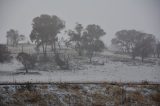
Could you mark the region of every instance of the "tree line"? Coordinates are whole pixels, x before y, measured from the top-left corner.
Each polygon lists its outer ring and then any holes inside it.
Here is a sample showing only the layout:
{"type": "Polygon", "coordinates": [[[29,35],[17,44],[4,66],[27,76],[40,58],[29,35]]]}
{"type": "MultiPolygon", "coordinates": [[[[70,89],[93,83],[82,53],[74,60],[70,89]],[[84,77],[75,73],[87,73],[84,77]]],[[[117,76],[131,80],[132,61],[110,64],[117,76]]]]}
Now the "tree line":
{"type": "MultiPolygon", "coordinates": [[[[160,41],[156,40],[155,36],[151,34],[149,34],[135,30],[122,30],[117,32],[116,31],[115,38],[112,39],[111,43],[120,47],[121,51],[122,52],[131,55],[134,60],[137,56],[141,56],[142,60],[152,54],[157,55],[158,59],[160,56],[160,41]]],[[[36,44],[37,49],[39,49],[39,47],[42,47],[43,53],[45,57],[46,54],[48,45],[52,46],[51,47],[51,50],[55,53],[57,52],[58,40],[58,35],[65,27],[65,21],[64,21],[57,16],[55,15],[51,16],[49,15],[43,14],[39,16],[34,18],[32,22],[32,30],[30,36],[30,40],[36,44]]],[[[99,39],[107,33],[98,25],[92,24],[89,25],[85,28],[80,24],[78,22],[73,30],[68,30],[67,33],[69,37],[69,40],[64,43],[69,45],[70,44],[80,56],[85,53],[89,56],[90,60],[91,60],[95,52],[101,52],[105,47],[103,41],[99,39]]],[[[24,40],[25,36],[23,35],[18,34],[18,31],[12,29],[8,31],[7,32],[7,37],[10,37],[13,43],[13,47],[17,45],[19,41],[24,40]]]]}
{"type": "MultiPolygon", "coordinates": [[[[61,57],[58,51],[60,49],[59,34],[60,33],[64,30],[65,26],[65,21],[59,18],[58,16],[54,15],[51,16],[46,14],[42,14],[42,15],[35,17],[32,21],[32,28],[31,32],[29,36],[31,41],[36,45],[36,50],[39,50],[41,47],[44,57],[47,57],[47,50],[49,46],[51,50],[55,55],[55,59],[58,65],[62,67],[66,66],[65,68],[67,67],[68,61],[64,61],[61,57]]],[[[160,41],[156,40],[155,36],[151,34],[146,33],[135,30],[123,30],[116,32],[115,36],[111,41],[112,44],[117,46],[120,47],[120,52],[130,55],[134,60],[137,57],[141,57],[143,63],[145,57],[146,58],[151,55],[157,56],[159,59],[160,55],[160,41]]],[[[66,47],[68,47],[72,48],[76,51],[79,56],[84,56],[84,55],[88,57],[90,62],[92,62],[92,59],[97,52],[101,52],[106,48],[104,43],[101,39],[101,37],[106,35],[106,32],[98,25],[94,24],[90,24],[85,27],[81,24],[77,23],[74,29],[65,31],[69,38],[64,41],[66,47]]],[[[13,45],[11,46],[17,46],[18,42],[24,40],[25,36],[18,33],[18,31],[12,29],[8,31],[6,37],[9,38],[13,45]]],[[[32,63],[29,61],[33,61],[32,56],[25,53],[20,53],[17,57],[18,60],[21,61],[24,66],[27,67],[27,64],[32,63]]],[[[4,57],[3,52],[0,52],[0,60],[4,57]]],[[[5,52],[8,50],[6,49],[1,50],[2,48],[0,45],[0,50],[5,52]]]]}

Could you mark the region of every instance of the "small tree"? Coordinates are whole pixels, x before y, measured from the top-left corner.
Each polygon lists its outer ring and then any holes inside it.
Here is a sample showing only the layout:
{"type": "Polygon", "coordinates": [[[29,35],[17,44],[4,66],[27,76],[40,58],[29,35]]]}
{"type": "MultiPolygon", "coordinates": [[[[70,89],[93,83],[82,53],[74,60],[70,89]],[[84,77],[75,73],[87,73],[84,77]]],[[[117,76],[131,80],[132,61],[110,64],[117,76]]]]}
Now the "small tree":
{"type": "Polygon", "coordinates": [[[6,61],[10,61],[12,57],[11,57],[10,53],[5,45],[0,44],[0,62],[2,63],[6,61]]]}
{"type": "Polygon", "coordinates": [[[6,34],[7,40],[7,45],[17,46],[19,40],[19,36],[18,31],[17,31],[13,29],[9,29],[11,30],[7,31],[7,36],[6,34]]]}
{"type": "Polygon", "coordinates": [[[36,56],[32,55],[30,55],[26,53],[21,52],[21,53],[18,54],[17,59],[17,60],[21,62],[25,69],[26,73],[28,73],[28,69],[30,69],[34,67],[36,62],[36,56]]]}
{"type": "MultiPolygon", "coordinates": [[[[57,64],[61,69],[65,69],[65,70],[69,69],[69,63],[70,57],[68,53],[67,54],[67,50],[66,48],[62,54],[61,50],[62,51],[61,45],[62,43],[66,43],[66,41],[62,38],[59,42],[58,40],[58,44],[59,50],[56,52],[55,57],[55,61],[57,64]]],[[[64,45],[67,47],[68,49],[68,45],[64,45]]]]}
{"type": "Polygon", "coordinates": [[[101,30],[101,27],[97,25],[93,24],[94,25],[88,25],[86,28],[84,33],[83,34],[82,39],[83,49],[85,50],[90,61],[91,63],[92,61],[92,57],[94,56],[95,52],[101,52],[104,48],[105,47],[103,41],[100,40],[100,37],[104,36],[106,34],[102,28],[101,30]]]}
{"type": "Polygon", "coordinates": [[[156,47],[157,57],[160,58],[160,43],[159,41],[156,45],[156,47]]]}
{"type": "Polygon", "coordinates": [[[7,45],[9,45],[13,46],[13,47],[18,45],[19,41],[21,41],[25,40],[25,35],[19,35],[18,31],[13,29],[9,29],[11,30],[7,31],[7,36],[6,34],[7,40],[7,45]]]}

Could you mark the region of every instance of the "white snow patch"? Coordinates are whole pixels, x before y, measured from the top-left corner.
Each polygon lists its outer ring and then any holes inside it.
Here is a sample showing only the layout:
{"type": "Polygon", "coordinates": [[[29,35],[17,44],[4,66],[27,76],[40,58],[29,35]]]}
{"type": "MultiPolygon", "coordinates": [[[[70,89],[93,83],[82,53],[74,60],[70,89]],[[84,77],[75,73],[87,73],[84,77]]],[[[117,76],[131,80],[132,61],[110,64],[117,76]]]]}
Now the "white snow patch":
{"type": "Polygon", "coordinates": [[[86,68],[82,70],[77,70],[73,72],[74,71],[66,70],[52,70],[48,71],[30,70],[31,71],[32,71],[40,73],[40,75],[24,74],[25,75],[19,74],[20,75],[15,75],[11,74],[14,73],[18,71],[16,70],[22,67],[21,63],[20,63],[15,60],[11,63],[5,64],[0,64],[0,72],[7,72],[12,73],[8,75],[0,75],[0,82],[29,82],[27,81],[34,82],[50,82],[54,81],[59,82],[90,82],[109,81],[128,82],[133,82],[145,81],[160,82],[160,66],[156,65],[151,66],[143,65],[133,66],[135,65],[130,65],[130,66],[121,62],[114,62],[110,61],[106,63],[104,64],[106,65],[85,65],[86,68]]]}

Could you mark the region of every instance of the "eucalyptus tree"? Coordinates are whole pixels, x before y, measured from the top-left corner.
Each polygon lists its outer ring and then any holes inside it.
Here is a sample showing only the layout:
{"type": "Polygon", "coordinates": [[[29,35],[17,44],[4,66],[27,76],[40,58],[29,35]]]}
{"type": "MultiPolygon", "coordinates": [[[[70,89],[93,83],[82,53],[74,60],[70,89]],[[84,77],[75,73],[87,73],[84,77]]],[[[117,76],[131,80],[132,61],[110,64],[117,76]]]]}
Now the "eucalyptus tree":
{"type": "Polygon", "coordinates": [[[41,14],[43,15],[34,18],[33,21],[32,26],[32,30],[30,36],[31,41],[32,41],[33,43],[34,41],[37,46],[38,47],[42,46],[43,50],[44,57],[45,56],[46,56],[47,49],[47,45],[51,45],[51,46],[55,53],[56,51],[56,43],[58,38],[57,35],[65,26],[65,22],[58,17],[54,15],[52,16],[44,14],[41,14]]]}
{"type": "Polygon", "coordinates": [[[92,24],[90,25],[89,25],[86,27],[82,37],[83,47],[86,52],[88,57],[90,61],[91,62],[92,62],[92,58],[96,52],[101,52],[105,47],[105,46],[102,40],[99,39],[106,34],[104,31],[99,25],[92,24]]]}
{"type": "Polygon", "coordinates": [[[142,58],[142,62],[144,58],[149,56],[154,50],[153,51],[155,42],[155,36],[151,34],[144,33],[139,31],[133,30],[121,30],[115,33],[116,37],[112,39],[112,44],[118,45],[122,48],[123,52],[128,54],[132,56],[132,57],[134,60],[136,56],[140,56],[142,58]]]}
{"type": "Polygon", "coordinates": [[[69,42],[73,42],[74,44],[74,48],[78,53],[79,56],[83,55],[82,54],[83,49],[82,48],[82,40],[83,30],[83,26],[81,24],[77,23],[77,25],[76,25],[74,30],[69,30],[68,32],[69,38],[70,36],[69,42]]]}

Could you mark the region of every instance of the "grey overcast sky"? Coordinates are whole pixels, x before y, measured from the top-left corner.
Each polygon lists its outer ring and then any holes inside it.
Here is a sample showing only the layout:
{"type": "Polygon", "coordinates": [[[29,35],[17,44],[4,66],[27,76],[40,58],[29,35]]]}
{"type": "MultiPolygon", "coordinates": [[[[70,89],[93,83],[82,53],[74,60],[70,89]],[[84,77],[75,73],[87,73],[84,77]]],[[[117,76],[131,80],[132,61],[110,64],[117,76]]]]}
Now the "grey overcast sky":
{"type": "Polygon", "coordinates": [[[29,36],[30,33],[32,28],[31,23],[32,25],[32,19],[37,16],[39,16],[42,14],[56,15],[58,16],[66,22],[66,30],[68,29],[72,29],[75,25],[76,22],[80,23],[85,26],[89,24],[95,24],[99,25],[104,29],[107,34],[103,37],[103,41],[107,44],[109,44],[111,39],[113,38],[117,30],[118,31],[124,29],[135,29],[144,32],[148,33],[153,34],[159,39],[160,39],[160,0],[0,0],[0,43],[5,43],[6,41],[6,32],[10,29],[14,29],[18,30],[20,34],[24,34],[25,36],[29,36]]]}

